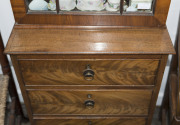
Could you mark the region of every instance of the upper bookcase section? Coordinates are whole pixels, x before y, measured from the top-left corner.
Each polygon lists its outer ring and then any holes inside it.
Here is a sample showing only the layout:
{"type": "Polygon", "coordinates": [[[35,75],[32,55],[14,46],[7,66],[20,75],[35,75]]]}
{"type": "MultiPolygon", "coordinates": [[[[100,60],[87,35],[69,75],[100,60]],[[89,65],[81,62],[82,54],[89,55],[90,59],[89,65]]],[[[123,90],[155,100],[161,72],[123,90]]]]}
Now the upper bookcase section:
{"type": "Polygon", "coordinates": [[[51,25],[72,26],[124,26],[145,27],[164,27],[166,20],[170,2],[170,0],[11,0],[13,10],[17,24],[47,24],[51,25]]]}

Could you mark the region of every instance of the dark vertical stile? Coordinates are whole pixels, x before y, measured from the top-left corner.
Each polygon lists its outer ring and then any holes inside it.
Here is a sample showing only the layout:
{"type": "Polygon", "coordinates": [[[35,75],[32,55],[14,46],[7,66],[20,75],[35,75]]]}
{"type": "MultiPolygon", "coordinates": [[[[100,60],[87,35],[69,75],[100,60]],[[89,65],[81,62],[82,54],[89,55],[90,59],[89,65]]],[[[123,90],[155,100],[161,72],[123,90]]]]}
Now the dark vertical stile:
{"type": "Polygon", "coordinates": [[[124,0],[121,0],[120,5],[120,14],[121,16],[123,12],[123,8],[124,0]]]}
{"type": "Polygon", "coordinates": [[[57,14],[59,14],[60,7],[59,6],[59,0],[56,0],[56,6],[57,14]]]}

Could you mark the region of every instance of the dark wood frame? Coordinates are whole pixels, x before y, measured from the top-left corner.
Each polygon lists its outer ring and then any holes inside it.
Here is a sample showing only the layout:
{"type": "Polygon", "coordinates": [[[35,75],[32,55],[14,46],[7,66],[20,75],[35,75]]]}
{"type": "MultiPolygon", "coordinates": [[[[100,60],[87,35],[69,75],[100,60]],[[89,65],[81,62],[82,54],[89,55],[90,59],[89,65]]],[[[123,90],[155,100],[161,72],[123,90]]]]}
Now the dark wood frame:
{"type": "Polygon", "coordinates": [[[121,0],[120,6],[120,10],[118,11],[81,11],[77,9],[76,9],[69,11],[60,11],[59,6],[59,0],[56,0],[56,7],[57,7],[55,11],[48,11],[50,10],[44,11],[38,11],[34,10],[32,11],[28,9],[28,5],[27,4],[29,3],[28,0],[24,0],[26,8],[26,13],[29,14],[51,14],[66,15],[117,15],[121,16],[119,15],[123,16],[121,15],[127,16],[125,15],[138,16],[147,16],[145,15],[153,16],[154,14],[154,12],[156,0],[152,0],[152,5],[151,10],[153,11],[149,13],[147,12],[123,12],[123,4],[124,6],[123,0],[121,0]]]}
{"type": "Polygon", "coordinates": [[[128,27],[126,26],[135,27],[165,27],[165,24],[169,8],[170,2],[170,0],[157,0],[155,4],[156,5],[154,9],[154,15],[127,15],[96,15],[84,15],[60,14],[48,14],[50,13],[44,14],[46,13],[40,14],[31,14],[27,13],[27,9],[25,5],[25,1],[23,0],[11,0],[11,2],[15,18],[17,24],[44,24],[53,25],[72,26],[115,26],[128,27]]]}
{"type": "Polygon", "coordinates": [[[168,114],[168,124],[173,125],[179,125],[180,123],[180,94],[179,96],[180,88],[180,76],[179,72],[180,68],[180,15],[179,18],[179,23],[178,28],[177,35],[176,39],[175,44],[176,55],[173,55],[171,63],[170,68],[169,74],[165,91],[164,96],[160,113],[160,117],[162,121],[162,125],[167,125],[166,121],[167,117],[168,114]]]}
{"type": "Polygon", "coordinates": [[[9,107],[10,111],[10,113],[8,119],[8,125],[15,125],[15,122],[19,125],[21,124],[21,120],[22,118],[25,119],[24,115],[23,114],[22,108],[18,97],[17,91],[15,85],[15,83],[13,79],[11,70],[8,60],[6,56],[3,52],[4,52],[4,48],[3,41],[0,33],[0,62],[2,69],[2,71],[4,75],[8,75],[9,76],[9,80],[8,91],[11,98],[11,102],[8,107],[9,107]]]}

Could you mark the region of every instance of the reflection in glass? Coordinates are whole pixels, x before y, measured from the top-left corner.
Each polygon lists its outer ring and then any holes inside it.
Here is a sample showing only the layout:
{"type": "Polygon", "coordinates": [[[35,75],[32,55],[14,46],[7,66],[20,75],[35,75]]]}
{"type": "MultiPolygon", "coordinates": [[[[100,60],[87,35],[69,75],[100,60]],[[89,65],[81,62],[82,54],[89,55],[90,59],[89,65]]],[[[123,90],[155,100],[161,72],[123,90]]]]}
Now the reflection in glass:
{"type": "Polygon", "coordinates": [[[56,9],[56,1],[54,0],[30,0],[28,1],[29,5],[28,8],[29,6],[29,10],[36,11],[55,11],[56,9]]]}
{"type": "Polygon", "coordinates": [[[123,11],[126,12],[148,12],[146,13],[150,12],[151,14],[152,10],[152,4],[153,0],[124,0],[123,11]]]}
{"type": "Polygon", "coordinates": [[[82,11],[118,11],[120,8],[120,0],[59,0],[60,8],[60,10],[69,11],[73,10],[82,11]]]}

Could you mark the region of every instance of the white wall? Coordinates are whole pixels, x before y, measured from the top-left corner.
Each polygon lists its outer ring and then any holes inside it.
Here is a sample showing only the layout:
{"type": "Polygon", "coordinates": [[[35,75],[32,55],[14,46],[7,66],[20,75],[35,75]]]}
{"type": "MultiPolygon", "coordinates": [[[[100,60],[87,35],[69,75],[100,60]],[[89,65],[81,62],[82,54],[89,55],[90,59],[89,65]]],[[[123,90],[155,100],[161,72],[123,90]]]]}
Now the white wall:
{"type": "MultiPolygon", "coordinates": [[[[11,31],[15,22],[14,19],[11,7],[10,2],[9,0],[1,0],[0,9],[0,29],[3,39],[5,46],[7,42],[11,31]]],[[[171,3],[169,12],[167,22],[167,26],[171,39],[174,44],[175,40],[175,39],[177,28],[178,19],[180,7],[180,0],[172,0],[171,3]]],[[[170,66],[167,66],[165,71],[165,75],[164,75],[161,88],[158,99],[157,104],[158,105],[160,105],[162,100],[165,86],[167,78],[169,67],[170,66]]],[[[21,102],[23,102],[22,96],[20,91],[19,86],[17,83],[16,77],[15,76],[14,71],[13,69],[13,73],[16,83],[16,84],[18,91],[19,97],[20,95],[21,102]]],[[[171,56],[169,56],[169,61],[167,62],[170,62],[171,56]]],[[[11,65],[12,69],[14,68],[11,65]]],[[[1,70],[0,72],[1,74],[1,70]]]]}
{"type": "Polygon", "coordinates": [[[2,70],[0,66],[0,74],[2,74],[2,70]]]}
{"type": "MultiPolygon", "coordinates": [[[[167,26],[168,31],[170,35],[173,45],[174,45],[177,32],[178,24],[179,15],[180,11],[180,0],[171,0],[171,3],[168,15],[166,24],[167,26]]],[[[169,66],[172,55],[170,55],[168,59],[168,61],[165,71],[161,87],[160,92],[158,98],[157,105],[161,105],[164,94],[164,90],[166,85],[167,78],[169,70],[169,66]]]]}
{"type": "Polygon", "coordinates": [[[6,45],[7,42],[9,38],[9,36],[13,27],[14,23],[15,23],[13,14],[12,9],[10,4],[10,0],[1,0],[0,9],[0,29],[3,40],[5,45],[6,45]]]}
{"type": "MultiPolygon", "coordinates": [[[[0,3],[1,1],[0,6],[0,30],[4,44],[5,47],[7,43],[13,27],[15,22],[11,6],[10,1],[11,0],[1,0],[0,3]]],[[[19,88],[18,82],[17,82],[16,78],[12,65],[11,66],[11,70],[12,68],[14,78],[15,78],[17,90],[18,90],[18,94],[20,98],[20,100],[23,104],[23,100],[20,89],[19,88]]],[[[1,67],[0,69],[0,74],[2,74],[1,67]]],[[[8,58],[10,61],[9,55],[8,58]]]]}

